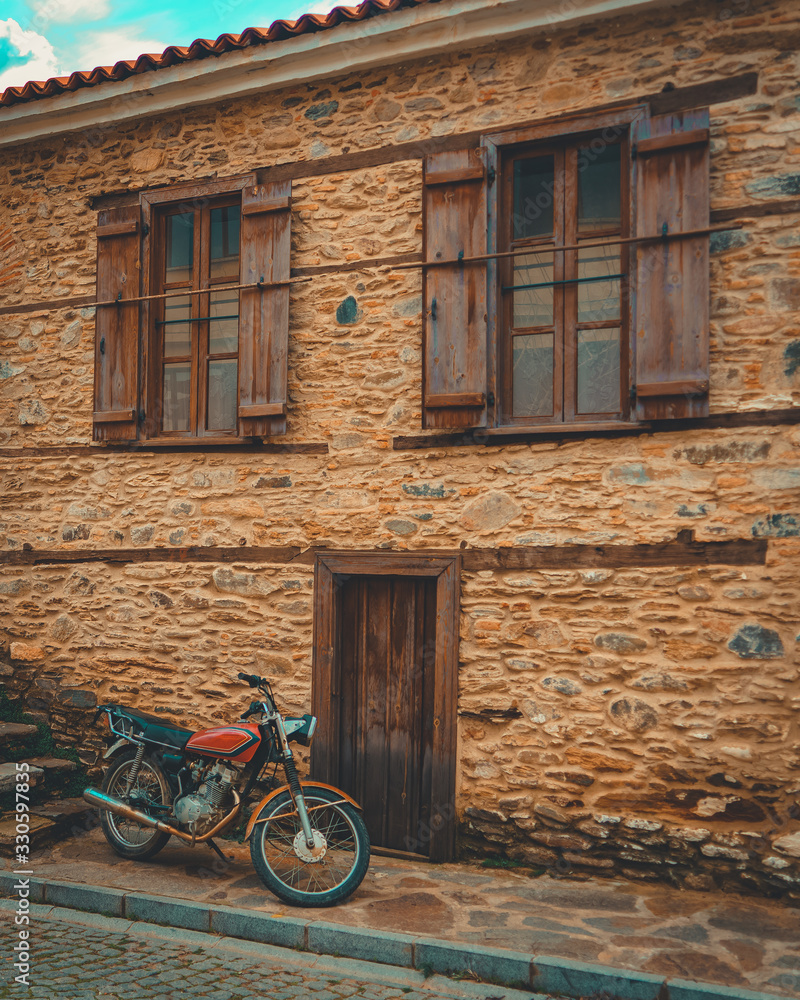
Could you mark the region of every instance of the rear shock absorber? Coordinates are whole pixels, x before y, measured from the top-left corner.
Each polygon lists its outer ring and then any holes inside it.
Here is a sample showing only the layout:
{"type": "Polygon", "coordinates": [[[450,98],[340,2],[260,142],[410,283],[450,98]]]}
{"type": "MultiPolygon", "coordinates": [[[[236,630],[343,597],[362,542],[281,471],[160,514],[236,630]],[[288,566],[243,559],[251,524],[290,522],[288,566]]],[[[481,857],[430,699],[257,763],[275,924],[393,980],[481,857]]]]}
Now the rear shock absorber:
{"type": "Polygon", "coordinates": [[[124,794],[126,798],[130,793],[132,787],[138,776],[142,763],[145,750],[144,742],[137,745],[136,756],[128,773],[126,786],[124,794]]]}

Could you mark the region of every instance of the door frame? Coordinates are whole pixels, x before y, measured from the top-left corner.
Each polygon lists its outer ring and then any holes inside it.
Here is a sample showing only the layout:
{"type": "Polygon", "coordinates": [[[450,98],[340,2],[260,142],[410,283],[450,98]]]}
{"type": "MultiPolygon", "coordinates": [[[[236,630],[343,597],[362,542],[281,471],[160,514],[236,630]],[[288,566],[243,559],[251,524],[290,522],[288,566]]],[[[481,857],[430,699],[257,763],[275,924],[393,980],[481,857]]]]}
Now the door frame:
{"type": "Polygon", "coordinates": [[[431,811],[429,860],[439,862],[453,859],[455,843],[455,796],[461,559],[458,553],[429,554],[348,550],[340,552],[317,552],[315,559],[314,595],[314,637],[312,667],[312,711],[319,721],[312,747],[311,766],[315,779],[330,782],[337,781],[339,761],[338,735],[333,722],[339,715],[339,692],[336,656],[339,646],[338,623],[342,577],[382,575],[436,578],[436,645],[434,661],[434,722],[431,782],[431,811]]]}

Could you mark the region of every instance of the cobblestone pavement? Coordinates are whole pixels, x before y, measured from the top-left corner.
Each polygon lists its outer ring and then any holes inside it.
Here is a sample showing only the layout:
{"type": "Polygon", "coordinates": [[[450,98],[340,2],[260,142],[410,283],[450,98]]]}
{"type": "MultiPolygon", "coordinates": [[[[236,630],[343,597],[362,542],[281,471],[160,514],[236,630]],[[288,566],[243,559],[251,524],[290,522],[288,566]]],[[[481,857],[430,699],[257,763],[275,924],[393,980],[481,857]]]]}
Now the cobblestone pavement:
{"type": "MultiPolygon", "coordinates": [[[[265,951],[274,955],[278,950],[247,943],[229,945],[209,935],[139,925],[130,933],[50,918],[32,917],[30,944],[30,988],[16,983],[12,946],[18,941],[17,928],[6,915],[0,915],[0,1000],[17,1000],[21,997],[54,1000],[214,1000],[350,1000],[528,1000],[532,994],[477,983],[451,984],[437,976],[423,983],[420,974],[387,967],[374,967],[375,973],[365,972],[365,963],[287,952],[285,961],[263,959],[265,951]]],[[[93,922],[102,926],[103,918],[95,917],[93,922]]],[[[110,926],[124,922],[105,919],[110,926]]]]}

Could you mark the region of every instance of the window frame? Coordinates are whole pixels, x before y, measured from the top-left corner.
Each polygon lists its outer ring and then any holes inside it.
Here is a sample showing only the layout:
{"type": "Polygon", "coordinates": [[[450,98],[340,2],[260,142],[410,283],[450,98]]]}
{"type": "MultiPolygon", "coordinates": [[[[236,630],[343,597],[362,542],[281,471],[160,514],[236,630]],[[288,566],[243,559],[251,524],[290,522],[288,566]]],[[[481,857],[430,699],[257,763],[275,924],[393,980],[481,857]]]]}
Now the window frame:
{"type": "MultiPolygon", "coordinates": [[[[622,273],[628,274],[621,282],[620,327],[620,412],[583,414],[577,412],[577,377],[575,354],[579,324],[568,322],[565,311],[560,336],[555,300],[571,300],[570,313],[577,315],[577,284],[556,286],[554,297],[554,414],[542,417],[513,417],[510,380],[512,294],[501,291],[510,267],[510,258],[491,256],[487,263],[487,380],[490,401],[494,400],[492,426],[513,429],[599,428],[608,429],[638,422],[630,400],[630,387],[635,384],[635,343],[632,311],[635,298],[635,259],[627,244],[620,244],[622,273]],[[566,413],[562,391],[568,380],[571,409],[566,413]],[[571,349],[562,354],[564,344],[571,349]]],[[[635,163],[630,140],[632,123],[649,115],[647,105],[637,105],[611,112],[570,116],[515,130],[507,130],[483,136],[489,178],[487,234],[487,254],[494,255],[508,251],[510,232],[509,198],[513,181],[511,165],[518,156],[564,152],[613,128],[615,140],[621,143],[622,204],[620,238],[625,238],[636,232],[635,185],[632,180],[635,163]]],[[[577,250],[554,254],[553,281],[576,276],[577,250]]],[[[554,241],[558,243],[559,231],[554,218],[554,241]]]]}
{"type": "MultiPolygon", "coordinates": [[[[238,414],[235,428],[230,430],[204,429],[205,417],[208,391],[207,378],[199,379],[200,366],[208,363],[208,322],[203,322],[191,354],[190,420],[197,425],[187,431],[162,431],[161,413],[163,353],[160,344],[163,328],[156,325],[163,311],[164,299],[145,299],[140,312],[139,367],[141,382],[138,394],[144,408],[139,430],[143,439],[167,443],[236,443],[247,439],[240,436],[238,414]]],[[[184,206],[207,220],[211,209],[241,202],[244,189],[256,185],[256,175],[252,173],[210,182],[177,184],[140,193],[143,227],[142,256],[143,292],[144,297],[162,293],[164,256],[166,249],[165,219],[172,209],[184,206]]],[[[210,314],[197,311],[210,302],[209,294],[192,296],[191,315],[196,317],[210,314]]],[[[208,248],[201,250],[202,232],[195,226],[195,261],[199,253],[208,254],[208,248]]],[[[222,286],[242,283],[240,277],[217,282],[222,286]]],[[[238,411],[238,386],[241,340],[237,352],[237,415],[238,411]]],[[[189,285],[195,291],[194,275],[189,285]]],[[[206,280],[210,290],[214,283],[206,280]]]]}

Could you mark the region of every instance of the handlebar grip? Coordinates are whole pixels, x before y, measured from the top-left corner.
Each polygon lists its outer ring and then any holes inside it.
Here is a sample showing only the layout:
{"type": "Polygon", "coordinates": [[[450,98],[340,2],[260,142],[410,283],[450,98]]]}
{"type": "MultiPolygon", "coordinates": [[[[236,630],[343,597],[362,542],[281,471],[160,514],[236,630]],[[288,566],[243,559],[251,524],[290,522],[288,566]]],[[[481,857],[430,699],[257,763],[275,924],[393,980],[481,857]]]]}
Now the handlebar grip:
{"type": "Polygon", "coordinates": [[[257,675],[250,675],[240,672],[238,675],[238,679],[247,682],[251,688],[259,687],[260,679],[257,675]]]}

